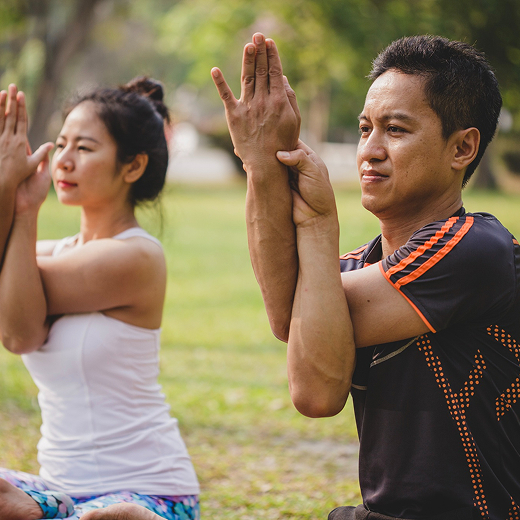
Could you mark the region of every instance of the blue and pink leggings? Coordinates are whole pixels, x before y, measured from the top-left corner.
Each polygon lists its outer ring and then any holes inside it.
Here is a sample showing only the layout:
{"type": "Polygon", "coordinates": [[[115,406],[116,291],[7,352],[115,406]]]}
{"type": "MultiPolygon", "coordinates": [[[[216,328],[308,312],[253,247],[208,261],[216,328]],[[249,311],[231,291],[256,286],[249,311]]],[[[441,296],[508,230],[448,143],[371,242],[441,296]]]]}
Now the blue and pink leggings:
{"type": "Polygon", "coordinates": [[[22,490],[37,502],[43,512],[42,519],[66,518],[70,520],[77,520],[87,511],[103,508],[113,504],[125,502],[141,505],[167,520],[200,520],[200,509],[197,495],[179,496],[157,496],[141,495],[126,491],[102,495],[74,498],[62,493],[50,490],[40,477],[22,472],[0,468],[0,477],[22,490]]]}

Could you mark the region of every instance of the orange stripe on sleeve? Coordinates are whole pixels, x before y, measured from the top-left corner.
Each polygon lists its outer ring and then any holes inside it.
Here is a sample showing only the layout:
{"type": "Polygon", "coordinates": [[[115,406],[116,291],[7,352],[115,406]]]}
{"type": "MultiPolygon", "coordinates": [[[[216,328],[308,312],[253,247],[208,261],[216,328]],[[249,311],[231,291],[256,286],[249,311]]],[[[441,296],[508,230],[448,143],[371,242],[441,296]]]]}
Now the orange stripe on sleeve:
{"type": "Polygon", "coordinates": [[[362,256],[362,254],[366,249],[369,245],[365,245],[355,250],[340,256],[340,259],[344,260],[353,259],[359,260],[362,256]]]}
{"type": "Polygon", "coordinates": [[[427,242],[420,246],[407,257],[402,260],[397,264],[387,271],[388,277],[404,269],[409,265],[417,258],[433,247],[453,226],[455,224],[459,217],[451,217],[434,236],[430,238],[427,242]]]}
{"type": "Polygon", "coordinates": [[[467,233],[472,226],[474,221],[474,217],[468,216],[465,223],[448,243],[434,255],[411,273],[397,281],[394,285],[397,289],[417,279],[436,264],[450,252],[460,241],[467,233]]]}
{"type": "Polygon", "coordinates": [[[379,266],[381,272],[387,281],[398,291],[401,296],[403,296],[412,307],[422,320],[431,332],[435,333],[436,331],[434,328],[414,303],[391,281],[387,273],[384,269],[381,260],[379,266]]]}

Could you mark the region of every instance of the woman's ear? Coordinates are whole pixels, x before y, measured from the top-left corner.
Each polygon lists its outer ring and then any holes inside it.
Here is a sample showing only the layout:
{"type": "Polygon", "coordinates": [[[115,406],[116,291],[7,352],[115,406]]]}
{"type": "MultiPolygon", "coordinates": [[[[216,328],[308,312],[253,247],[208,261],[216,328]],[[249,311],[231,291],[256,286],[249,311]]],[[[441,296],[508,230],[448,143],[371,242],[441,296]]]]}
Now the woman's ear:
{"type": "Polygon", "coordinates": [[[148,162],[148,154],[144,153],[136,155],[134,159],[129,163],[123,165],[123,180],[128,183],[133,183],[137,181],[143,174],[146,169],[148,162]]]}
{"type": "Polygon", "coordinates": [[[478,152],[480,141],[480,131],[476,128],[473,127],[457,131],[453,134],[455,151],[452,160],[452,168],[459,171],[465,169],[475,158],[478,152]]]}

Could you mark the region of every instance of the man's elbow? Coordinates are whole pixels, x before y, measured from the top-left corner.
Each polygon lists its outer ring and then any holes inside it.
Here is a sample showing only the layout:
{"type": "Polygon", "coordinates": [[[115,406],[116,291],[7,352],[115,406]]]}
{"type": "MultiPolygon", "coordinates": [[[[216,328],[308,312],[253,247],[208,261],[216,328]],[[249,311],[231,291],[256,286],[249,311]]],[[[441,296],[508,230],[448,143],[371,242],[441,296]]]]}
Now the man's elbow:
{"type": "Polygon", "coordinates": [[[288,344],[289,336],[290,324],[290,320],[282,320],[270,319],[270,324],[271,330],[274,336],[278,339],[288,344]]]}
{"type": "Polygon", "coordinates": [[[302,393],[291,391],[291,398],[294,405],[298,412],[305,416],[312,418],[316,418],[331,417],[336,415],[342,411],[348,398],[349,391],[342,392],[338,395],[323,396],[318,393],[300,392],[302,393]]]}
{"type": "Polygon", "coordinates": [[[274,336],[279,340],[285,343],[288,343],[289,337],[289,331],[288,327],[286,328],[282,327],[278,328],[271,326],[271,330],[274,336]]]}

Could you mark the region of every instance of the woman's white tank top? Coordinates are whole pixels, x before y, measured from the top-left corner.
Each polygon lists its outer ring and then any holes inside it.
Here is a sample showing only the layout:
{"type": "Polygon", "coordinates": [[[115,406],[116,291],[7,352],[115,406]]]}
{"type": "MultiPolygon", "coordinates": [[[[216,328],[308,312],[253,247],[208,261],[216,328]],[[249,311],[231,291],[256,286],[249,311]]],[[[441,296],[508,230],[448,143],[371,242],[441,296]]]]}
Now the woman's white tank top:
{"type": "MultiPolygon", "coordinates": [[[[21,356],[39,390],[38,398],[42,415],[41,439],[38,445],[38,460],[41,466],[40,475],[52,489],[62,491],[74,497],[103,494],[123,490],[150,495],[190,495],[199,493],[199,485],[189,456],[178,429],[177,420],[169,416],[169,409],[157,380],[159,368],[160,329],[153,330],[135,326],[107,316],[100,312],[64,315],[53,324],[45,343],[39,350],[21,356]]],[[[140,228],[132,228],[112,238],[119,239],[141,236],[158,243],[156,239],[140,228]]],[[[53,254],[58,255],[67,244],[75,241],[75,236],[58,242],[53,254]]]]}

